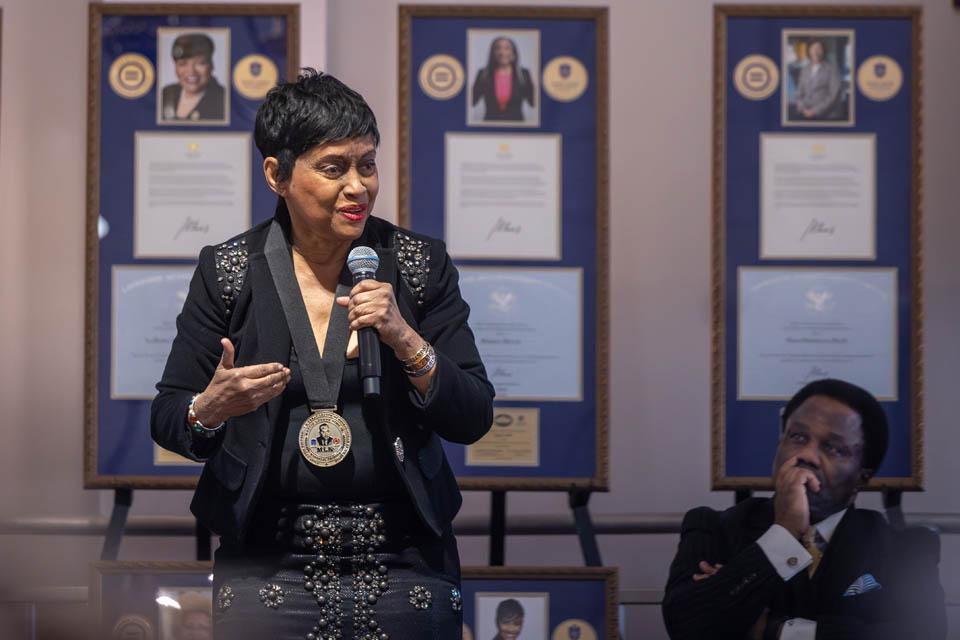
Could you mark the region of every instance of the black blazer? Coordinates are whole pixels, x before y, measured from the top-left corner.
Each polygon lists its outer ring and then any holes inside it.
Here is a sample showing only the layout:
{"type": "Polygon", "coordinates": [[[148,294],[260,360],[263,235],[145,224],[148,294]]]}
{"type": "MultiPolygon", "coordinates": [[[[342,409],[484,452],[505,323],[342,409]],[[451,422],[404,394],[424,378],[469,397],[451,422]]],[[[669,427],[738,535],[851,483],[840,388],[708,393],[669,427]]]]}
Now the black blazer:
{"type": "Polygon", "coordinates": [[[179,83],[167,85],[162,89],[161,104],[161,116],[164,121],[188,121],[221,120],[225,119],[225,92],[224,87],[220,85],[215,78],[211,77],[208,83],[203,96],[197,105],[187,118],[180,119],[176,117],[176,110],[182,89],[179,83]]]}
{"type": "MultiPolygon", "coordinates": [[[[223,244],[203,249],[177,327],[177,332],[151,411],[152,437],[160,446],[205,464],[190,508],[201,523],[230,540],[242,544],[251,513],[256,505],[267,469],[282,394],[253,412],[230,419],[216,438],[195,439],[184,426],[190,397],[206,388],[221,357],[220,337],[229,337],[236,348],[236,367],[271,362],[288,363],[292,341],[263,250],[270,220],[223,244]]],[[[393,452],[398,437],[404,453],[393,458],[408,493],[424,525],[437,536],[447,529],[463,501],[439,439],[470,444],[484,435],[492,424],[492,390],[467,323],[469,308],[460,295],[457,272],[442,242],[402,230],[383,220],[369,218],[362,237],[353,244],[373,247],[381,257],[377,278],[393,285],[401,315],[436,349],[438,364],[427,399],[420,400],[390,348],[382,347],[383,401],[373,408],[379,424],[370,428],[393,452]],[[396,268],[403,251],[402,270],[396,268]]],[[[277,217],[289,224],[285,208],[279,207],[277,217]]]]}
{"type": "Polygon", "coordinates": [[[534,106],[534,96],[533,85],[530,73],[526,68],[519,68],[523,82],[515,72],[512,76],[511,95],[502,112],[496,97],[495,84],[492,73],[485,67],[479,71],[472,88],[472,104],[475,105],[483,98],[485,106],[484,121],[523,121],[522,102],[527,101],[531,107],[534,106]]]}
{"type": "Polygon", "coordinates": [[[765,608],[770,608],[770,619],[800,617],[817,621],[817,639],[871,640],[940,639],[947,637],[944,595],[938,576],[939,540],[927,530],[894,531],[878,512],[851,508],[838,525],[812,579],[804,570],[785,583],[755,541],[773,524],[772,499],[751,498],[721,513],[705,507],[690,510],[684,518],[679,547],[671,567],[663,604],[663,614],[670,637],[676,640],[699,639],[744,639],[765,608]],[[869,572],[883,588],[856,595],[842,595],[858,578],[869,572]],[[717,574],[696,583],[692,578],[700,560],[724,565],[717,574]]]}

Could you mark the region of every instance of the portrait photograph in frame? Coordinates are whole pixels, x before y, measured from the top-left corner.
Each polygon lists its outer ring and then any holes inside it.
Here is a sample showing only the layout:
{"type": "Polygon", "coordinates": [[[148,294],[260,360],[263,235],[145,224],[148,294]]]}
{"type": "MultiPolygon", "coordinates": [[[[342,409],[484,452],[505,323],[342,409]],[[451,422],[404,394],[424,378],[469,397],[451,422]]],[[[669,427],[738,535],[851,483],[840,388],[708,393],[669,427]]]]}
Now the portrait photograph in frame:
{"type": "Polygon", "coordinates": [[[226,28],[172,28],[162,27],[157,29],[157,125],[230,125],[231,70],[230,65],[230,30],[226,28]]]}
{"type": "Polygon", "coordinates": [[[471,126],[495,126],[538,127],[540,122],[540,31],[535,29],[467,29],[467,78],[469,82],[467,113],[467,123],[471,126]]]}
{"type": "Polygon", "coordinates": [[[855,31],[847,29],[784,29],[782,33],[783,42],[781,71],[783,120],[783,126],[853,126],[855,122],[855,102],[856,92],[854,78],[856,68],[855,47],[855,31]]]}

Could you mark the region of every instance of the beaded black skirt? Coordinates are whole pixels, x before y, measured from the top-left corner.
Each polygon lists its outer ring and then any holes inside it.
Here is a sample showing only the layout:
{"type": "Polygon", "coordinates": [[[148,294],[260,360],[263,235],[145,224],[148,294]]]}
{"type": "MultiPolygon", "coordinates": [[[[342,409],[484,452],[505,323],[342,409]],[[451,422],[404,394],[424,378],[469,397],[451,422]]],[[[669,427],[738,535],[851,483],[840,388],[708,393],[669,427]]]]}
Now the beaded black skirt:
{"type": "Polygon", "coordinates": [[[399,510],[377,505],[292,505],[279,508],[274,516],[259,514],[243,550],[224,542],[216,552],[214,567],[214,637],[218,640],[256,639],[267,640],[461,640],[462,606],[458,575],[449,569],[457,564],[455,543],[451,533],[441,538],[419,532],[409,506],[399,510]]]}

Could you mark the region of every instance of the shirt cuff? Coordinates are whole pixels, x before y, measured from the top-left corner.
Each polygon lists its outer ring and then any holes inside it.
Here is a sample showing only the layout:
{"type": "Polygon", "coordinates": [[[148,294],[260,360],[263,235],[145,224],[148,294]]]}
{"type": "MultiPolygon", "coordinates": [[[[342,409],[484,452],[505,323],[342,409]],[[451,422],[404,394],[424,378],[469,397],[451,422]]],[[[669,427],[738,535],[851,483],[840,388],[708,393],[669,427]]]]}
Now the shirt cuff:
{"type": "Polygon", "coordinates": [[[758,539],[757,543],[782,579],[788,581],[812,563],[812,557],[800,543],[782,526],[774,524],[758,539]]]}
{"type": "Polygon", "coordinates": [[[816,637],[817,623],[808,619],[798,618],[795,618],[785,621],[781,629],[779,640],[815,640],[816,637]]]}

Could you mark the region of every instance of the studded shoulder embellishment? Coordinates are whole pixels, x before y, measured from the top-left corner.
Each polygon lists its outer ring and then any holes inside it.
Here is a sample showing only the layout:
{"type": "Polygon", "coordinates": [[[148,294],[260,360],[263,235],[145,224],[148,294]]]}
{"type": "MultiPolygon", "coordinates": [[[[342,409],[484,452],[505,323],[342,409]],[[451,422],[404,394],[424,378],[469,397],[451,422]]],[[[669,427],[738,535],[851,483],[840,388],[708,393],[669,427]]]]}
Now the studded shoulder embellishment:
{"type": "Polygon", "coordinates": [[[238,240],[221,244],[216,247],[216,258],[217,286],[226,307],[226,316],[230,316],[235,302],[243,286],[246,274],[248,262],[248,251],[246,240],[238,240]]]}
{"type": "Polygon", "coordinates": [[[401,276],[406,285],[414,295],[418,306],[422,306],[424,302],[424,293],[428,276],[430,270],[429,265],[430,256],[428,243],[414,238],[402,232],[396,231],[396,250],[397,266],[401,276]]]}

